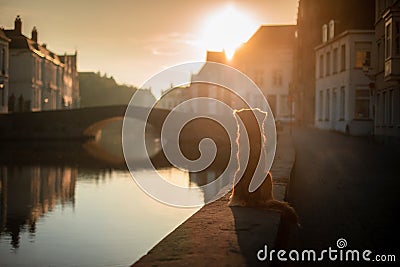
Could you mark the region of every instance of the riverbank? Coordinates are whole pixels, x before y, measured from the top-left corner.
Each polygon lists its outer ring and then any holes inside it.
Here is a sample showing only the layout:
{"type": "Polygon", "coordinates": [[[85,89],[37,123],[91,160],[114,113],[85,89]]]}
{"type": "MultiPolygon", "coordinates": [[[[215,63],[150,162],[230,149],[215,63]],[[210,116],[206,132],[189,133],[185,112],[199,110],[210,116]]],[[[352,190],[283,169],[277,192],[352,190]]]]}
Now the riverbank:
{"type": "MultiPolygon", "coordinates": [[[[162,240],[144,256],[131,266],[251,266],[262,263],[264,267],[268,266],[268,262],[259,262],[256,253],[266,245],[270,248],[275,246],[281,221],[280,213],[264,211],[252,208],[228,207],[229,194],[219,200],[205,206],[162,240]]],[[[292,141],[288,128],[284,127],[278,134],[277,150],[272,168],[274,183],[274,195],[276,199],[282,200],[286,199],[287,186],[290,180],[290,175],[295,159],[295,153],[292,141]]]]}

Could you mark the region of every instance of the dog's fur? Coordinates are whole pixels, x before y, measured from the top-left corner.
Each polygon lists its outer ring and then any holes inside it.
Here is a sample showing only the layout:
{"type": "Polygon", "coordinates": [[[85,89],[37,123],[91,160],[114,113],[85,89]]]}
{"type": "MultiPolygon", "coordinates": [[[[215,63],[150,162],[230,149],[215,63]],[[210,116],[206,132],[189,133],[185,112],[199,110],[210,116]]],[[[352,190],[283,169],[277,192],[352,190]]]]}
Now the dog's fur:
{"type": "Polygon", "coordinates": [[[265,173],[264,174],[266,178],[262,184],[252,193],[249,192],[249,188],[250,182],[259,163],[261,168],[262,168],[265,161],[266,151],[265,147],[266,139],[264,128],[267,113],[257,109],[244,109],[233,112],[237,122],[238,128],[236,143],[237,147],[237,152],[238,170],[235,175],[235,182],[240,179],[233,189],[229,204],[231,206],[256,207],[281,212],[284,216],[298,224],[298,217],[295,211],[288,203],[276,200],[273,197],[273,185],[271,172],[265,173]],[[247,161],[247,165],[242,176],[239,178],[239,171],[243,164],[241,164],[242,159],[245,149],[249,150],[249,157],[247,161]],[[242,131],[247,131],[249,146],[248,148],[242,147],[247,145],[240,141],[240,135],[242,131]],[[239,118],[241,119],[246,129],[240,126],[239,122],[239,118]],[[257,116],[261,124],[260,126],[257,120],[257,116]]]}

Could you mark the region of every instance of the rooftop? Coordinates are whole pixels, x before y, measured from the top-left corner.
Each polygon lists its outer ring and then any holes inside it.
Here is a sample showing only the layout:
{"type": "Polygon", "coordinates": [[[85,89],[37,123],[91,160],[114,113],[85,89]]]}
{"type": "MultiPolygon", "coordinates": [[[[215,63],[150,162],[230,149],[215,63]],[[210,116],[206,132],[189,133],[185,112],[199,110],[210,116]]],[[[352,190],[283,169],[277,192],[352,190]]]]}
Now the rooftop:
{"type": "Polygon", "coordinates": [[[260,54],[265,53],[266,50],[273,49],[269,51],[273,51],[277,48],[288,47],[294,47],[296,38],[295,36],[297,28],[297,25],[261,25],[258,29],[250,38],[249,40],[237,49],[235,53],[233,58],[233,62],[239,61],[243,59],[255,58],[259,57],[260,54]]]}
{"type": "Polygon", "coordinates": [[[258,29],[253,35],[246,43],[248,45],[283,44],[293,44],[295,40],[295,32],[298,26],[295,25],[261,25],[258,29]]]}
{"type": "Polygon", "coordinates": [[[4,32],[4,29],[0,28],[0,40],[7,41],[9,42],[10,40],[6,35],[4,32]]]}
{"type": "MultiPolygon", "coordinates": [[[[22,21],[18,15],[15,21],[14,29],[8,29],[4,30],[5,36],[12,40],[9,45],[9,49],[22,49],[29,50],[41,57],[46,59],[52,62],[57,65],[63,65],[62,59],[55,53],[48,49],[46,44],[39,44],[37,40],[37,31],[35,27],[32,31],[32,38],[25,36],[22,32],[22,21]]],[[[1,36],[1,30],[0,32],[0,38],[1,36]]]]}

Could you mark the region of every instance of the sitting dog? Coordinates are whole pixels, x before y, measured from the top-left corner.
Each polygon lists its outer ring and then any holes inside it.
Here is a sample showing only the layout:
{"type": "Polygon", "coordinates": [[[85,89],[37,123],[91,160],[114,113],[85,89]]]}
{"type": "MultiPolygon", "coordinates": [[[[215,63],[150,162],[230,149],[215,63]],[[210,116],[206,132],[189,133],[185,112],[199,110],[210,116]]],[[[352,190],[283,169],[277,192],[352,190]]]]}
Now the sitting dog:
{"type": "Polygon", "coordinates": [[[260,175],[260,172],[255,172],[258,165],[265,170],[264,162],[266,161],[266,138],[264,128],[265,122],[268,114],[258,109],[241,109],[234,112],[238,128],[236,143],[237,147],[237,154],[238,170],[235,174],[235,185],[232,191],[229,204],[231,206],[256,207],[280,212],[290,220],[298,224],[298,217],[294,209],[287,203],[273,199],[273,185],[271,172],[261,171],[261,174],[266,178],[260,186],[253,192],[249,193],[249,186],[254,174],[260,175]],[[247,131],[248,143],[239,137],[243,131],[247,131]],[[246,168],[240,178],[239,170],[245,166],[247,161],[246,168]],[[239,117],[243,123],[244,127],[239,122],[239,117]],[[246,156],[248,152],[248,160],[246,156]]]}

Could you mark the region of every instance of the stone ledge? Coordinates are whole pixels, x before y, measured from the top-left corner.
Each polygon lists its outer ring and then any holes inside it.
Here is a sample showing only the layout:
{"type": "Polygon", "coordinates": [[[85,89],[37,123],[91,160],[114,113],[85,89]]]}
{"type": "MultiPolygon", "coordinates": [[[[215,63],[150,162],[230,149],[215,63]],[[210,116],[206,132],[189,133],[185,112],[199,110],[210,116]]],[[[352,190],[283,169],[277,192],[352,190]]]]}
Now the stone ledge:
{"type": "MultiPolygon", "coordinates": [[[[219,200],[205,206],[161,241],[143,257],[136,262],[133,266],[248,266],[258,265],[269,266],[269,262],[258,262],[257,253],[266,244],[272,248],[277,242],[278,231],[281,221],[280,213],[251,208],[229,207],[228,202],[229,196],[227,195],[219,200]]],[[[279,200],[286,200],[286,189],[295,158],[295,154],[291,136],[286,132],[282,132],[278,137],[278,143],[274,163],[271,169],[274,182],[274,197],[279,200]]]]}
{"type": "Polygon", "coordinates": [[[221,199],[210,204],[204,207],[185,222],[160,242],[146,255],[132,266],[245,266],[257,264],[256,252],[266,244],[274,244],[280,221],[280,217],[278,213],[249,208],[234,207],[232,208],[228,207],[228,195],[221,199]]]}

